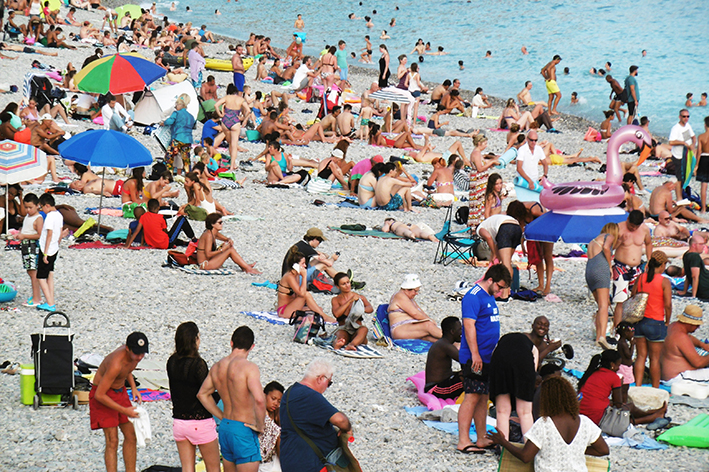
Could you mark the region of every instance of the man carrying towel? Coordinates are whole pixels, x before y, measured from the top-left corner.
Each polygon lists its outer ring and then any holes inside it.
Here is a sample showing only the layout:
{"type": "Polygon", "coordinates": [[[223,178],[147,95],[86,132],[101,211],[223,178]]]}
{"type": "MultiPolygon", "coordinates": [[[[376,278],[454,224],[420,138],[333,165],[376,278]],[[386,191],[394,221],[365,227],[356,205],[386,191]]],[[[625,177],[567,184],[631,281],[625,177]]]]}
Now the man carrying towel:
{"type": "Polygon", "coordinates": [[[106,443],[105,454],[105,464],[107,472],[117,472],[118,427],[124,435],[123,450],[124,463],[126,472],[136,472],[136,435],[133,425],[128,418],[136,418],[140,416],[131,404],[125,385],[126,379],[130,387],[134,398],[138,404],[142,403],[142,398],[137,389],[132,372],[149,351],[149,344],[146,335],[140,332],[133,332],[128,337],[125,344],[114,351],[105,358],[95,374],[93,386],[89,394],[90,425],[92,430],[103,429],[106,443]]]}

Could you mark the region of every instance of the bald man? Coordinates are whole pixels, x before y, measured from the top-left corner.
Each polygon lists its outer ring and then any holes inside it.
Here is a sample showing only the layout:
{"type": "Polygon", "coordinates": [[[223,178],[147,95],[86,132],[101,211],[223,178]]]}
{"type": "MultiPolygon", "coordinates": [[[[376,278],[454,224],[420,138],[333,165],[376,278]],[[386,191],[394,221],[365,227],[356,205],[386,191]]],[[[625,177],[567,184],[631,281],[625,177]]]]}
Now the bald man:
{"type": "Polygon", "coordinates": [[[655,228],[653,234],[654,237],[666,237],[685,241],[689,239],[691,235],[690,231],[685,227],[672,220],[672,217],[668,211],[664,210],[659,213],[658,218],[659,223],[655,228]]]}

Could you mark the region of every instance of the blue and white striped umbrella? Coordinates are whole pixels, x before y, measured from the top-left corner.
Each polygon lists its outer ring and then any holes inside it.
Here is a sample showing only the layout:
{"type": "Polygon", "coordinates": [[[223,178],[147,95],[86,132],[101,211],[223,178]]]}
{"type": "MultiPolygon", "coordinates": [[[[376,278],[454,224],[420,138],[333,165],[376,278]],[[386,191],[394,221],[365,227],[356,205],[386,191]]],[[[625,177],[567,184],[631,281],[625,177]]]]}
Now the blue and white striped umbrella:
{"type": "Polygon", "coordinates": [[[412,103],[414,100],[413,96],[407,91],[398,88],[391,86],[393,87],[388,87],[369,94],[368,98],[372,100],[382,100],[396,103],[405,104],[412,103]]]}

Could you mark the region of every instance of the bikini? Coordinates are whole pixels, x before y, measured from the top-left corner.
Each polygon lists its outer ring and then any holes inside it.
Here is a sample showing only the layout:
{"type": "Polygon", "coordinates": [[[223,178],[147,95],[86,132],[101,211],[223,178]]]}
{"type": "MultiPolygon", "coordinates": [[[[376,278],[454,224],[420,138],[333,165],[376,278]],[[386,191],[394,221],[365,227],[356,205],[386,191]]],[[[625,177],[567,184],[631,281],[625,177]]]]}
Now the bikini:
{"type": "MultiPolygon", "coordinates": [[[[294,290],[292,288],[283,286],[279,281],[277,284],[280,289],[280,287],[287,288],[288,292],[281,292],[281,291],[277,289],[278,293],[284,294],[288,296],[294,296],[295,294],[294,290]]],[[[281,315],[285,313],[285,310],[290,302],[284,305],[277,307],[277,314],[281,315]]],[[[302,275],[299,275],[299,283],[302,284],[302,275]]]]}
{"type": "Polygon", "coordinates": [[[394,147],[396,142],[395,140],[392,140],[385,137],[384,139],[386,143],[389,147],[394,147]]]}
{"type": "MultiPolygon", "coordinates": [[[[405,320],[399,321],[395,323],[390,325],[390,330],[393,330],[398,327],[401,326],[418,322],[420,320],[411,319],[407,319],[405,320]]],[[[404,310],[399,308],[400,309],[394,309],[389,311],[388,313],[390,314],[395,312],[406,313],[404,310]]]]}

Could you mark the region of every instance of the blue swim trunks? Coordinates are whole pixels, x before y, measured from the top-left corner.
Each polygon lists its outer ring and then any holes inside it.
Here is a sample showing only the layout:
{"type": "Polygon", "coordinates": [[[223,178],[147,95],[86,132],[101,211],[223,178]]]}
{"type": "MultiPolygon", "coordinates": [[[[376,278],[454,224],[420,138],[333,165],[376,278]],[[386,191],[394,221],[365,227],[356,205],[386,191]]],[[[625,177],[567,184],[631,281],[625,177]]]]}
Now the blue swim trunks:
{"type": "Polygon", "coordinates": [[[243,422],[223,419],[219,426],[219,442],[221,453],[225,460],[237,464],[241,464],[261,461],[260,446],[258,438],[258,433],[246,426],[243,422]]]}
{"type": "Polygon", "coordinates": [[[384,206],[380,207],[380,209],[391,211],[398,210],[402,205],[403,207],[403,199],[400,194],[396,193],[397,194],[392,195],[390,201],[384,206]]]}
{"type": "Polygon", "coordinates": [[[239,92],[243,92],[243,90],[245,82],[245,78],[244,74],[236,72],[233,73],[233,78],[234,84],[239,92]]]}

